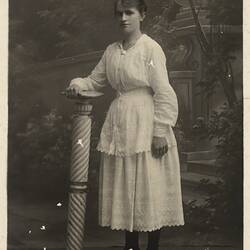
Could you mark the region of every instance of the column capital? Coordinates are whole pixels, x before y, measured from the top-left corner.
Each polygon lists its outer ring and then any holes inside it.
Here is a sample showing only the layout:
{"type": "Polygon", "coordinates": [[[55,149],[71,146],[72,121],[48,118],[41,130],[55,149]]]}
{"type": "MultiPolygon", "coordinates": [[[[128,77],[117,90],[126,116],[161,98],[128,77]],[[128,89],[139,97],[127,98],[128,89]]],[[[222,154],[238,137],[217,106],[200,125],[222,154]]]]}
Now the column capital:
{"type": "Polygon", "coordinates": [[[61,94],[66,96],[68,98],[78,103],[81,102],[85,103],[90,101],[95,98],[99,97],[103,95],[103,93],[95,91],[79,91],[81,92],[77,95],[75,96],[71,95],[73,96],[67,96],[65,91],[61,92],[61,94]]]}
{"type": "Polygon", "coordinates": [[[80,91],[80,93],[79,94],[75,96],[71,95],[67,95],[65,91],[61,92],[61,94],[66,96],[69,99],[75,102],[75,114],[80,115],[88,115],[91,113],[92,109],[92,100],[103,95],[103,93],[95,91],[80,91]]]}

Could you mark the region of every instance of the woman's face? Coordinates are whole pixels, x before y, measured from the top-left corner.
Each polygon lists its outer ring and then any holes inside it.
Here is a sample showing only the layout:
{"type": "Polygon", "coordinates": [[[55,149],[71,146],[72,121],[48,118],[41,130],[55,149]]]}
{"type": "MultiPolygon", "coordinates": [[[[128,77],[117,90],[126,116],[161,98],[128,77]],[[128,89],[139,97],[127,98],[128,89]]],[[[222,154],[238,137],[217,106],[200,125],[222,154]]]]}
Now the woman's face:
{"type": "Polygon", "coordinates": [[[140,31],[140,23],[143,19],[144,18],[136,7],[124,7],[121,3],[121,1],[118,1],[116,8],[116,18],[118,22],[118,24],[123,33],[128,34],[129,34],[140,31]]]}

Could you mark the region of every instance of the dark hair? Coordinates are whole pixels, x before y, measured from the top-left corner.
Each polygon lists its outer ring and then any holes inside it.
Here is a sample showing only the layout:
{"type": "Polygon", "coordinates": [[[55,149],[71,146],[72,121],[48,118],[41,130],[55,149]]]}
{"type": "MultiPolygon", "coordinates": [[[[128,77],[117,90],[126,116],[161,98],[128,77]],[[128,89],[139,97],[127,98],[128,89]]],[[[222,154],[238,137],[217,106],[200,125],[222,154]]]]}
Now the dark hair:
{"type": "Polygon", "coordinates": [[[147,11],[147,6],[145,1],[143,0],[116,0],[114,6],[114,13],[116,16],[117,6],[118,2],[122,2],[120,3],[125,7],[134,7],[139,11],[141,15],[147,11]]]}

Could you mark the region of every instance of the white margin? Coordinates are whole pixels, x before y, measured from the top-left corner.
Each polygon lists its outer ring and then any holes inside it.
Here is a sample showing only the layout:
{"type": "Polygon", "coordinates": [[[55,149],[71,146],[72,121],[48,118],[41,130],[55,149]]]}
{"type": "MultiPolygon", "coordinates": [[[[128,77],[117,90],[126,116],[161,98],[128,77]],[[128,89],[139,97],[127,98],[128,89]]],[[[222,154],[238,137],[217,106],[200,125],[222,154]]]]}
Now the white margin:
{"type": "Polygon", "coordinates": [[[7,98],[8,94],[8,48],[8,0],[1,0],[0,5],[0,249],[2,250],[7,249],[7,144],[8,146],[7,139],[8,117],[8,102],[7,98]]]}
{"type": "Polygon", "coordinates": [[[244,250],[249,249],[250,245],[250,232],[249,228],[250,220],[249,213],[250,215],[250,195],[249,191],[250,185],[249,181],[250,173],[249,165],[250,157],[249,143],[250,143],[249,137],[250,131],[249,132],[250,118],[250,90],[249,86],[250,74],[250,61],[249,63],[250,48],[249,44],[250,38],[250,21],[249,23],[250,3],[246,0],[245,0],[243,10],[243,71],[244,79],[243,83],[244,105],[244,137],[243,135],[244,143],[244,250]]]}

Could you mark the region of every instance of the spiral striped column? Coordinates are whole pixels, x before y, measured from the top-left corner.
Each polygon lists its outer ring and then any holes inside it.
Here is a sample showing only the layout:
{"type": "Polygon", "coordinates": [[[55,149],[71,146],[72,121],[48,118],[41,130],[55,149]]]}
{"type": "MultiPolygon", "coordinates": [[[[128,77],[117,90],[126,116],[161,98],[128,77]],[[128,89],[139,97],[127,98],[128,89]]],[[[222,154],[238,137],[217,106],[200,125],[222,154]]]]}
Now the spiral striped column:
{"type": "Polygon", "coordinates": [[[71,160],[70,181],[69,200],[68,211],[68,218],[66,248],[68,250],[82,250],[84,246],[84,236],[85,218],[86,206],[88,173],[89,159],[90,140],[91,132],[91,120],[89,114],[91,113],[92,107],[87,101],[76,102],[75,109],[76,107],[75,113],[73,117],[72,140],[72,151],[71,160]]]}

